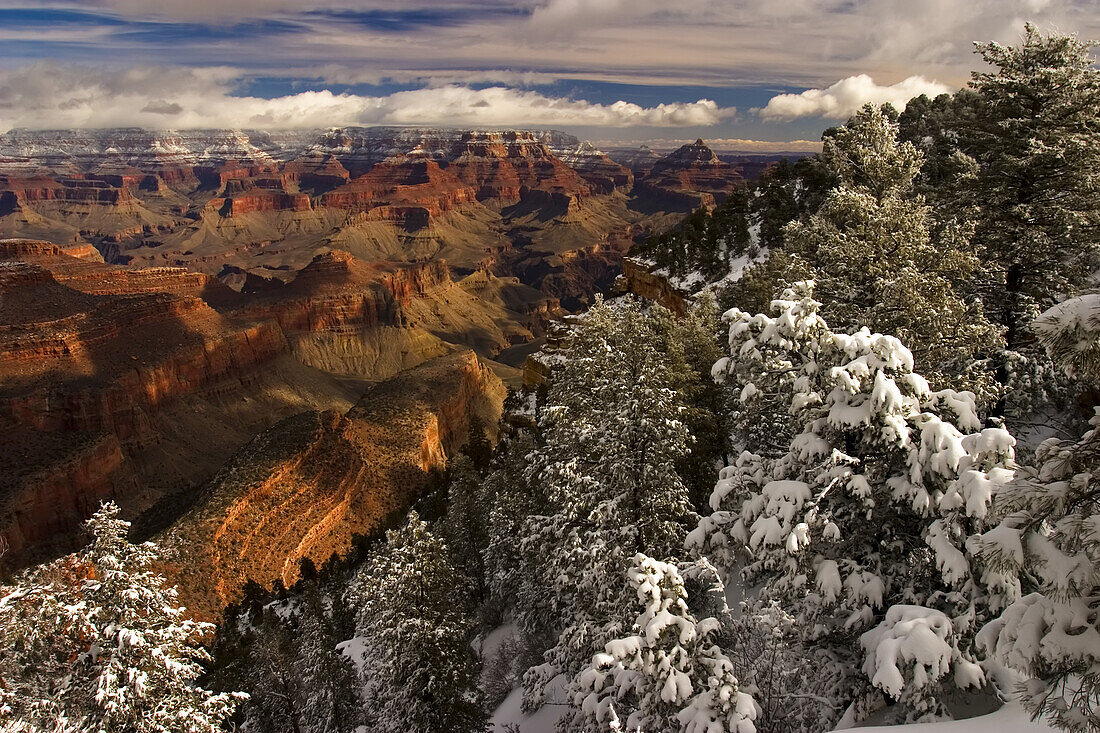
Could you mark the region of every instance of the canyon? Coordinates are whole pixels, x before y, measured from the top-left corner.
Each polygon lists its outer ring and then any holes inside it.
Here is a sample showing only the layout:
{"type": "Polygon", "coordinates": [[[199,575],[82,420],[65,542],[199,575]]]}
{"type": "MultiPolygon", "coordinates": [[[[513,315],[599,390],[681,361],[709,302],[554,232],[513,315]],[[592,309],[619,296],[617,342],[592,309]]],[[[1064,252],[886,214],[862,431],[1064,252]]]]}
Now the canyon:
{"type": "Polygon", "coordinates": [[[159,536],[170,548],[192,547],[165,566],[197,613],[212,618],[246,581],[292,583],[302,557],[321,562],[414,501],[432,469],[441,468],[466,438],[471,414],[495,426],[507,385],[518,386],[525,375],[505,354],[545,335],[554,322],[613,284],[632,245],[701,206],[712,206],[767,165],[767,160],[722,161],[700,141],[637,166],[621,164],[588,143],[561,132],[365,128],[297,132],[96,130],[12,131],[0,136],[0,535],[6,567],[19,567],[78,547],[81,523],[104,499],[118,502],[139,537],[159,536]]]}

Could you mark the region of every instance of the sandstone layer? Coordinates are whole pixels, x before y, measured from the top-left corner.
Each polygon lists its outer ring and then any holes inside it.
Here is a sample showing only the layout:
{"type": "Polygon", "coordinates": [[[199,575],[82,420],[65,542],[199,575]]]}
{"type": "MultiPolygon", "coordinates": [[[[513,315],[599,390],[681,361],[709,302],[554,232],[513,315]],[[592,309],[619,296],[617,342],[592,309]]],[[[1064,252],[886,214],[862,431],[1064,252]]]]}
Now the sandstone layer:
{"type": "Polygon", "coordinates": [[[496,425],[506,391],[500,381],[467,350],[428,362],[371,388],[345,415],[333,411],[304,413],[279,423],[243,447],[203,491],[201,500],[158,540],[178,553],[168,569],[188,607],[199,617],[213,618],[226,604],[239,600],[241,588],[249,578],[266,586],[279,579],[288,587],[297,579],[300,560],[307,557],[319,565],[333,554],[347,552],[355,535],[369,532],[391,513],[408,507],[424,486],[430,469],[443,467],[468,436],[470,416],[477,415],[486,425],[496,425]]]}

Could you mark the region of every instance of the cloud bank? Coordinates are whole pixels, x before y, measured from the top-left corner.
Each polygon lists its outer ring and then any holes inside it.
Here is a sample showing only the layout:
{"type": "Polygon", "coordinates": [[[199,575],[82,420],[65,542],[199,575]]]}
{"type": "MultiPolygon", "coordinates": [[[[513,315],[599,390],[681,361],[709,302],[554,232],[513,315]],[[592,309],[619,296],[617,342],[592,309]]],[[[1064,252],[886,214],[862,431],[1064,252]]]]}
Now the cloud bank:
{"type": "Polygon", "coordinates": [[[766,120],[788,121],[805,117],[822,117],[832,119],[847,119],[867,103],[878,105],[889,103],[901,111],[909,100],[922,94],[933,97],[953,90],[948,86],[921,76],[911,76],[898,83],[888,86],[877,85],[868,74],[858,74],[841,80],[824,89],[810,89],[798,94],[783,94],[773,97],[758,113],[766,120]]]}
{"type": "Polygon", "coordinates": [[[458,83],[375,96],[309,91],[273,98],[233,95],[233,89],[240,72],[226,68],[137,68],[114,71],[100,69],[65,67],[43,63],[18,69],[0,76],[0,129],[138,126],[154,128],[249,127],[273,129],[309,128],[342,125],[392,124],[397,125],[650,127],[707,127],[734,116],[736,110],[706,99],[645,107],[624,101],[600,104],[503,86],[475,89],[458,83]]]}

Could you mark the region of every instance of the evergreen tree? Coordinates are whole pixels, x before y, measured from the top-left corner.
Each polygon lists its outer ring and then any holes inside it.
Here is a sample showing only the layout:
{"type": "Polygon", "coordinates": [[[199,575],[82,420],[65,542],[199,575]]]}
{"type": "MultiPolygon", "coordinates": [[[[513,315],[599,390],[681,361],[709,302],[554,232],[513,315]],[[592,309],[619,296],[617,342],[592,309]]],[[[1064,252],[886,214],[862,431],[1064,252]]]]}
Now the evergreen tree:
{"type": "Polygon", "coordinates": [[[302,716],[305,691],[296,665],[297,661],[293,633],[273,608],[264,609],[259,625],[255,630],[249,654],[249,688],[250,698],[245,708],[245,719],[249,729],[265,733],[305,733],[302,716]]]}
{"type": "Polygon", "coordinates": [[[1022,467],[1016,480],[998,498],[997,507],[1003,518],[999,526],[981,536],[977,544],[984,559],[1016,599],[980,632],[979,641],[988,654],[1020,674],[1020,701],[1033,715],[1045,715],[1058,727],[1071,731],[1094,731],[1100,728],[1100,638],[1096,608],[1100,593],[1097,569],[1100,565],[1100,532],[1097,528],[1100,505],[1097,478],[1100,474],[1100,413],[1092,419],[1091,428],[1077,442],[1050,438],[1037,449],[1034,467],[1022,467]]]}
{"type": "Polygon", "coordinates": [[[761,268],[778,284],[791,283],[793,278],[811,276],[822,299],[826,318],[839,330],[869,329],[894,335],[911,345],[918,368],[936,384],[965,385],[987,403],[995,397],[991,371],[980,369],[975,357],[985,357],[999,343],[999,330],[984,318],[980,302],[961,297],[980,262],[968,248],[966,225],[941,227],[939,240],[932,240],[932,215],[921,197],[913,194],[913,184],[924,158],[914,145],[897,140],[897,127],[888,111],[868,106],[826,138],[821,161],[833,171],[838,181],[814,216],[790,224],[786,233],[788,258],[777,258],[761,268]]]}
{"type": "Polygon", "coordinates": [[[362,568],[348,600],[358,606],[357,633],[365,645],[364,668],[368,710],[374,722],[372,729],[385,733],[404,733],[411,730],[464,732],[484,730],[487,721],[479,701],[477,665],[468,642],[473,629],[463,583],[450,562],[445,544],[431,533],[427,525],[413,512],[404,526],[387,533],[387,544],[362,568]]]}
{"type": "Polygon", "coordinates": [[[302,729],[308,733],[352,733],[362,721],[363,709],[358,681],[350,660],[336,649],[336,641],[319,593],[315,589],[306,594],[300,615],[296,646],[296,670],[301,680],[302,702],[301,709],[302,729]]]}
{"type": "MultiPolygon", "coordinates": [[[[1100,410],[1095,411],[1088,430],[1077,440],[1047,439],[1037,449],[1033,465],[1021,467],[1012,483],[996,497],[995,509],[1001,520],[998,526],[982,535],[975,545],[1014,601],[1004,612],[981,631],[979,641],[988,654],[1021,675],[1020,700],[1032,714],[1045,716],[1054,724],[1068,731],[1096,731],[1100,726],[1100,638],[1096,608],[1100,593],[1100,522],[1100,410]]],[[[1093,294],[1070,299],[1043,313],[1034,327],[1053,359],[1089,386],[1100,384],[1100,318],[1100,296],[1093,294]]]]}
{"type": "Polygon", "coordinates": [[[489,527],[491,504],[484,482],[476,467],[476,462],[463,453],[449,462],[447,469],[449,479],[447,513],[443,523],[443,533],[456,569],[466,576],[468,584],[472,587],[474,600],[480,602],[485,596],[485,565],[482,553],[489,543],[489,527]]]}
{"type": "Polygon", "coordinates": [[[1043,35],[1027,23],[1021,45],[1010,48],[996,43],[977,44],[977,50],[993,70],[973,73],[970,85],[977,100],[977,113],[961,125],[964,151],[976,160],[979,167],[972,196],[979,204],[975,242],[981,247],[986,266],[992,268],[998,285],[986,295],[987,305],[1004,326],[1009,349],[1018,349],[1028,341],[1027,324],[1061,295],[1081,287],[1097,267],[1100,250],[1100,167],[1100,74],[1090,53],[1090,44],[1062,34],[1043,35]]]}
{"type": "Polygon", "coordinates": [[[489,439],[484,421],[476,414],[472,414],[469,419],[468,437],[466,442],[461,449],[461,453],[469,458],[478,473],[483,473],[488,469],[493,451],[493,446],[489,439]]]}
{"type": "Polygon", "coordinates": [[[485,494],[492,498],[488,521],[488,542],[483,554],[486,580],[490,601],[498,613],[510,612],[524,634],[526,643],[541,650],[549,643],[543,638],[549,631],[546,622],[550,615],[548,600],[544,594],[523,595],[535,587],[528,581],[541,575],[542,561],[535,553],[524,553],[522,546],[523,533],[531,516],[545,516],[549,508],[539,482],[529,482],[526,474],[528,458],[535,450],[534,436],[525,431],[504,440],[492,470],[484,481],[485,494]]]}
{"type": "Polygon", "coordinates": [[[598,733],[609,730],[674,731],[697,733],[719,730],[734,733],[757,733],[753,723],[759,711],[752,697],[739,690],[730,658],[714,641],[720,623],[716,618],[696,619],[689,609],[684,581],[677,566],[638,554],[627,574],[643,608],[633,625],[634,634],[609,641],[572,682],[568,690],[575,713],[559,722],[559,730],[598,733]]]}
{"type": "Polygon", "coordinates": [[[756,186],[755,196],[751,205],[752,221],[759,225],[758,246],[774,251],[784,249],[787,241],[785,229],[788,224],[814,213],[820,206],[827,191],[835,185],[835,175],[827,166],[823,165],[820,156],[807,156],[793,163],[783,160],[763,173],[756,186]]]}
{"type": "MultiPolygon", "coordinates": [[[[1006,603],[1005,590],[968,551],[967,540],[981,534],[994,492],[1010,479],[1014,440],[1001,428],[980,429],[972,394],[950,390],[930,391],[927,381],[913,370],[913,355],[895,338],[862,330],[849,336],[831,331],[808,284],[798,284],[774,303],[774,316],[730,312],[730,357],[716,364],[716,375],[733,383],[743,401],[756,400],[764,388],[779,395],[772,402],[791,422],[788,451],[772,457],[746,453],[722,472],[710,502],[714,511],[689,538],[689,545],[705,552],[727,571],[739,566],[741,548],[752,557],[744,570],[750,582],[763,582],[762,601],[774,601],[793,616],[802,639],[832,650],[839,662],[836,674],[855,678],[861,665],[856,634],[888,621],[888,609],[898,603],[925,607],[929,614],[944,613],[954,621],[949,644],[960,651],[952,660],[959,683],[978,682],[972,647],[975,624],[1006,603]]],[[[887,687],[872,677],[867,681],[899,697],[914,718],[938,711],[941,691],[933,686],[887,687]]],[[[866,638],[868,644],[889,636],[886,631],[866,638]]]]}
{"type": "Polygon", "coordinates": [[[705,290],[697,297],[685,316],[669,323],[667,344],[664,348],[669,360],[671,382],[683,404],[680,417],[690,436],[690,451],[677,462],[676,468],[688,491],[694,510],[705,507],[717,470],[727,462],[729,429],[726,420],[726,391],[711,378],[711,367],[723,354],[719,342],[719,314],[713,294],[705,290]]]}
{"type": "Polygon", "coordinates": [[[558,636],[543,665],[532,670],[525,679],[528,704],[538,704],[544,684],[559,673],[574,674],[601,647],[609,626],[619,628],[630,623],[622,578],[635,552],[668,558],[678,552],[690,514],[687,492],[675,468],[687,448],[687,433],[679,419],[681,408],[671,381],[670,364],[659,346],[668,312],[656,307],[646,312],[631,298],[613,306],[600,301],[586,314],[551,389],[541,425],[545,442],[531,457],[526,480],[544,490],[553,514],[528,517],[522,535],[522,550],[538,573],[521,579],[516,605],[534,604],[544,611],[538,628],[551,630],[558,636]]]}
{"type": "Polygon", "coordinates": [[[214,626],[188,619],[176,599],[176,590],[148,568],[158,559],[158,548],[152,544],[132,545],[127,539],[129,524],[121,519],[118,506],[108,502],[86,523],[93,540],[85,550],[33,570],[19,579],[14,587],[0,589],[0,705],[8,731],[62,730],[77,733],[106,731],[215,733],[231,715],[242,693],[212,693],[195,683],[209,657],[200,641],[214,626]]]}

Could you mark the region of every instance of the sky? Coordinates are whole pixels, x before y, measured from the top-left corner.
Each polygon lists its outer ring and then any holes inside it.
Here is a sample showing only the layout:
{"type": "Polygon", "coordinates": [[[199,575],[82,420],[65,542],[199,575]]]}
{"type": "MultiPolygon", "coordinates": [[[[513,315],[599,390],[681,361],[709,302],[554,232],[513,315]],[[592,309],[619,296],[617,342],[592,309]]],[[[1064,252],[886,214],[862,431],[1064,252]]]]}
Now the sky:
{"type": "Polygon", "coordinates": [[[1017,42],[1027,19],[1046,31],[1075,32],[1085,38],[1100,38],[1100,0],[480,0],[158,0],[0,0],[0,129],[138,126],[152,129],[229,128],[281,129],[380,124],[564,129],[603,145],[669,145],[702,137],[718,148],[747,150],[814,149],[823,129],[844,119],[866,102],[903,104],[914,95],[944,93],[962,87],[981,62],[973,51],[973,41],[1017,42]]]}

